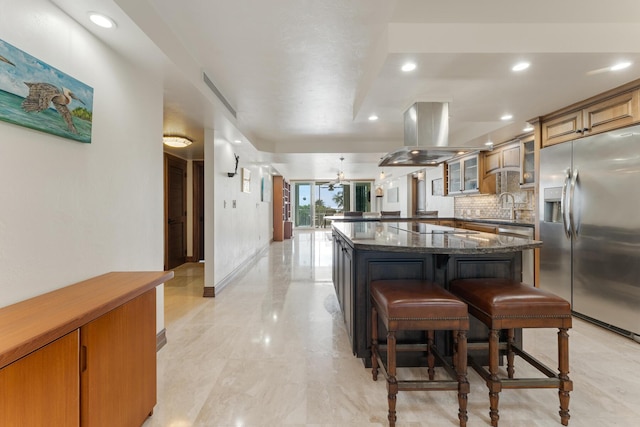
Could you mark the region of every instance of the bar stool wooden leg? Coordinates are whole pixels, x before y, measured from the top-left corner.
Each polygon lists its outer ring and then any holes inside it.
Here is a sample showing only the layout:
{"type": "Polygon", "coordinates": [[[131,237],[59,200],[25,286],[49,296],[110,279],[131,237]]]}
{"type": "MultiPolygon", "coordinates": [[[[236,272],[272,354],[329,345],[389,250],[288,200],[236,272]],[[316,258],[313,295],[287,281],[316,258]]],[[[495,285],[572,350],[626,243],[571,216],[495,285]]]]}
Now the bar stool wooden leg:
{"type": "Polygon", "coordinates": [[[569,360],[568,337],[568,330],[565,328],[560,328],[558,334],[558,350],[559,372],[560,385],[559,388],[560,410],[559,412],[562,425],[567,426],[570,418],[569,411],[569,402],[570,398],[569,393],[573,388],[572,382],[569,378],[569,360]]]}
{"type": "Polygon", "coordinates": [[[435,374],[435,357],[433,353],[432,348],[434,344],[434,336],[435,334],[433,330],[429,330],[427,333],[427,354],[428,372],[428,376],[429,380],[434,380],[435,374]]]}
{"type": "Polygon", "coordinates": [[[468,396],[470,389],[470,387],[467,376],[467,339],[465,331],[461,330],[455,334],[454,367],[457,373],[458,385],[459,416],[460,427],[465,427],[468,420],[467,410],[468,396]]]}
{"type": "Polygon", "coordinates": [[[389,409],[388,413],[389,427],[395,427],[396,417],[396,398],[398,391],[398,385],[396,377],[396,340],[395,331],[389,329],[387,336],[387,356],[388,376],[387,380],[388,396],[388,403],[389,409]]]}
{"type": "Polygon", "coordinates": [[[371,351],[372,373],[372,377],[374,381],[377,381],[378,371],[378,362],[377,358],[378,350],[378,318],[377,311],[375,307],[373,307],[371,316],[372,322],[372,347],[371,351]]]}
{"type": "Polygon", "coordinates": [[[489,369],[490,377],[487,383],[489,389],[490,411],[491,424],[493,427],[497,427],[499,418],[498,412],[499,394],[501,391],[501,382],[498,375],[499,355],[499,338],[500,330],[495,330],[491,329],[489,335],[489,369]]]}
{"type": "Polygon", "coordinates": [[[513,346],[515,341],[514,337],[515,333],[514,329],[508,329],[507,344],[507,368],[508,378],[513,379],[514,377],[514,358],[515,354],[513,350],[513,346]]]}

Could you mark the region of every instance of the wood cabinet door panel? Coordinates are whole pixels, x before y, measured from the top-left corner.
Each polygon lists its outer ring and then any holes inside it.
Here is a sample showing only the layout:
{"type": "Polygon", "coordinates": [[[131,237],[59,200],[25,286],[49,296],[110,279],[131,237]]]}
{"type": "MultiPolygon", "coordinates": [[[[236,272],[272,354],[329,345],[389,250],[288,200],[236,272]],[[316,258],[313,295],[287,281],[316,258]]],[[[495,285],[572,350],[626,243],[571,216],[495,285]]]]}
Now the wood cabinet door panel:
{"type": "Polygon", "coordinates": [[[489,174],[493,173],[497,171],[502,167],[501,156],[502,152],[498,150],[496,151],[488,152],[484,154],[485,164],[485,174],[489,174]]]}
{"type": "Polygon", "coordinates": [[[76,330],[20,359],[0,370],[0,426],[38,427],[47,426],[66,427],[79,427],[80,400],[79,395],[79,332],[76,330]]]}
{"type": "Polygon", "coordinates": [[[583,110],[583,119],[589,134],[593,134],[603,132],[622,127],[635,123],[639,119],[640,111],[638,90],[625,93],[589,107],[583,110]]]}
{"type": "Polygon", "coordinates": [[[517,146],[503,149],[502,153],[503,163],[502,167],[505,168],[520,169],[520,145],[517,146]]]}
{"type": "Polygon", "coordinates": [[[81,426],[86,427],[139,427],[152,411],[156,401],[156,340],[155,325],[156,289],[151,289],[145,293],[82,327],[80,336],[82,352],[85,360],[81,363],[81,426]]]}
{"type": "Polygon", "coordinates": [[[582,110],[578,110],[542,123],[542,146],[544,147],[559,143],[570,141],[579,137],[578,131],[583,129],[582,116],[582,110]]]}

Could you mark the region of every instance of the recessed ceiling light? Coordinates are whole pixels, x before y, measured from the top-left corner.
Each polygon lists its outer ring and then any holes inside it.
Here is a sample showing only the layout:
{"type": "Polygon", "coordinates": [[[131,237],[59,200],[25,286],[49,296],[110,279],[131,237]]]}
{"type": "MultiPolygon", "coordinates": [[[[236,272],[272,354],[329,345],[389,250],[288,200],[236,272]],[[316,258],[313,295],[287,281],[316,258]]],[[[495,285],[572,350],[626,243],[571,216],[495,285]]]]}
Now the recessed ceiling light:
{"type": "Polygon", "coordinates": [[[501,120],[506,121],[511,119],[514,117],[510,114],[506,114],[501,117],[501,120]]]}
{"type": "Polygon", "coordinates": [[[512,71],[521,71],[526,69],[529,68],[530,64],[529,62],[520,62],[518,63],[512,67],[512,71]]]}
{"type": "Polygon", "coordinates": [[[494,144],[493,143],[492,141],[489,141],[485,143],[486,146],[490,146],[494,144]]]}
{"type": "Polygon", "coordinates": [[[629,67],[633,63],[629,62],[620,62],[610,67],[610,71],[615,71],[624,69],[629,67]]]}
{"type": "Polygon", "coordinates": [[[534,130],[533,126],[532,126],[529,124],[528,124],[523,128],[523,132],[529,132],[534,130]]]}
{"type": "Polygon", "coordinates": [[[238,139],[237,139],[233,141],[235,145],[236,144],[241,144],[242,141],[238,139]]]}
{"type": "Polygon", "coordinates": [[[89,19],[96,25],[102,28],[111,29],[116,27],[116,23],[110,18],[102,14],[94,12],[89,12],[89,19]]]}
{"type": "Polygon", "coordinates": [[[376,121],[380,118],[377,115],[373,114],[368,117],[369,122],[370,121],[376,121]]]}
{"type": "Polygon", "coordinates": [[[417,153],[418,155],[420,151],[418,150],[413,150],[409,153],[416,155],[417,153]]]}
{"type": "Polygon", "coordinates": [[[405,72],[409,72],[415,70],[417,66],[416,65],[415,63],[409,62],[407,63],[405,63],[401,68],[401,70],[405,72]]]}

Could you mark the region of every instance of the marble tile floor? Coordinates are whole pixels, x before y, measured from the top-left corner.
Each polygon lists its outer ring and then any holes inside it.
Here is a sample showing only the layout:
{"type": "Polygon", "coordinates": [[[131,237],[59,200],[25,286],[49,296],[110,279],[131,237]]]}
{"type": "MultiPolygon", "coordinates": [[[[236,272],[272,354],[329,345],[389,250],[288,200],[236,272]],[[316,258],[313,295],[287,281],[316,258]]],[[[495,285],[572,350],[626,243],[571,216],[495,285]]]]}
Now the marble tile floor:
{"type": "MultiPolygon", "coordinates": [[[[352,355],[331,279],[332,250],[329,230],[317,231],[296,231],[293,240],[273,243],[256,264],[213,298],[202,298],[203,264],[186,264],[176,269],[174,278],[165,285],[165,313],[168,344],[158,352],[158,405],[143,427],[269,426],[388,426],[385,378],[372,382],[370,371],[352,355]]],[[[640,346],[635,342],[575,318],[570,334],[571,376],[574,383],[570,406],[571,418],[569,425],[575,427],[635,426],[640,418],[640,346]]],[[[504,390],[500,398],[500,427],[559,427],[557,391],[552,389],[537,390],[504,390]]],[[[400,392],[397,401],[398,426],[458,426],[456,392],[436,391],[432,392],[400,392]]],[[[479,376],[470,368],[469,427],[489,426],[487,389],[479,376]]],[[[556,337],[555,330],[525,330],[525,348],[551,367],[555,367],[556,337]]]]}

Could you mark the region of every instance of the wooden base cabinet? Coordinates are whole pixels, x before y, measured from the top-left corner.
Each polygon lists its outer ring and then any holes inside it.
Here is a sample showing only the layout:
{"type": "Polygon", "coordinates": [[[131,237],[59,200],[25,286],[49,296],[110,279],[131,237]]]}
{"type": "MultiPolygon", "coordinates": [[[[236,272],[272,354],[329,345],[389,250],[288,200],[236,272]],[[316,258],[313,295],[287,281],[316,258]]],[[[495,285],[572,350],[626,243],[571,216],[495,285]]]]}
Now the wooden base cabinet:
{"type": "Polygon", "coordinates": [[[174,272],[115,272],[103,275],[20,302],[0,309],[0,426],[33,427],[140,427],[152,412],[156,403],[156,286],[172,278],[174,272]]]}
{"type": "Polygon", "coordinates": [[[155,325],[156,291],[153,289],[80,328],[81,354],[81,418],[83,427],[140,426],[152,412],[156,402],[156,352],[155,325]]]}
{"type": "Polygon", "coordinates": [[[5,367],[0,370],[0,426],[39,427],[46,426],[79,427],[79,407],[80,403],[78,365],[79,367],[79,335],[77,329],[5,367]]]}

